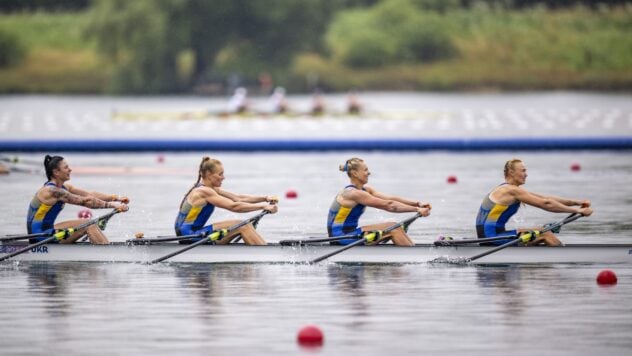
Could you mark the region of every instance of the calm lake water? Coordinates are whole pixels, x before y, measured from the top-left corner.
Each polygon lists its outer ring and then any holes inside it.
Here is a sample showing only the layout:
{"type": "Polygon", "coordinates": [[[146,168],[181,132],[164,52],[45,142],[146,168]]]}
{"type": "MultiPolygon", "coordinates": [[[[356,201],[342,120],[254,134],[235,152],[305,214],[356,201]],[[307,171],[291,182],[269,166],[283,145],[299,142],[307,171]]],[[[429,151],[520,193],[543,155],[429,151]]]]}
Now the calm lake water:
{"type": "MultiPolygon", "coordinates": [[[[324,263],[312,266],[286,264],[194,265],[164,263],[160,265],[0,262],[0,297],[6,309],[0,321],[0,350],[6,355],[62,354],[77,355],[181,354],[328,355],[408,355],[431,354],[494,355],[629,355],[632,350],[632,266],[615,265],[459,266],[443,265],[344,265],[324,263]],[[326,335],[322,348],[301,348],[296,342],[296,333],[306,324],[317,324],[326,335]],[[616,271],[620,283],[611,287],[599,287],[594,279],[603,268],[616,271]]],[[[592,200],[595,214],[566,225],[559,236],[566,243],[632,243],[632,219],[628,209],[632,201],[632,155],[628,152],[579,152],[408,153],[338,152],[298,154],[286,153],[245,153],[65,154],[74,171],[72,183],[82,188],[127,195],[132,199],[129,212],[115,216],[105,232],[112,241],[123,241],[141,230],[147,237],[172,234],[177,205],[196,178],[196,168],[202,155],[211,155],[223,160],[226,172],[225,190],[243,193],[280,195],[279,213],[262,218],[258,230],[267,241],[325,235],[325,219],[331,199],[348,181],[336,168],[349,157],[363,157],[371,170],[370,184],[383,191],[433,203],[432,216],[414,222],[409,231],[415,242],[431,242],[439,236],[474,237],[474,218],[483,196],[501,180],[504,160],[521,157],[530,171],[526,188],[537,192],[592,200]],[[299,198],[286,200],[285,193],[292,188],[299,198]],[[447,184],[446,177],[456,175],[458,184],[447,184]],[[574,162],[581,165],[580,172],[569,169],[574,162]]],[[[0,207],[0,234],[23,233],[28,202],[44,180],[43,174],[12,174],[0,177],[4,202],[0,207]]],[[[554,214],[523,207],[511,224],[516,226],[535,225],[560,220],[565,214],[554,214]]],[[[361,223],[385,220],[400,220],[409,214],[396,215],[368,209],[361,223]]],[[[457,102],[475,108],[475,99],[436,96],[439,106],[457,102]]],[[[592,103],[599,108],[615,102],[627,116],[628,104],[598,96],[592,103]]],[[[67,206],[59,219],[75,218],[80,208],[67,206]]],[[[217,211],[214,220],[251,216],[217,211]]],[[[517,110],[529,110],[528,99],[520,98],[513,101],[517,110]]],[[[19,138],[5,129],[15,124],[11,113],[1,137],[19,138]]],[[[619,118],[619,135],[629,135],[626,121],[619,118]]],[[[36,99],[38,111],[57,106],[36,99]]],[[[495,100],[499,111],[511,106],[512,101],[495,100]]],[[[590,102],[576,101],[580,112],[594,106],[590,102]]],[[[15,109],[34,98],[18,98],[11,110],[15,109]]],[[[41,161],[44,155],[30,154],[19,157],[41,161]]],[[[552,106],[564,107],[553,95],[552,106]]]]}

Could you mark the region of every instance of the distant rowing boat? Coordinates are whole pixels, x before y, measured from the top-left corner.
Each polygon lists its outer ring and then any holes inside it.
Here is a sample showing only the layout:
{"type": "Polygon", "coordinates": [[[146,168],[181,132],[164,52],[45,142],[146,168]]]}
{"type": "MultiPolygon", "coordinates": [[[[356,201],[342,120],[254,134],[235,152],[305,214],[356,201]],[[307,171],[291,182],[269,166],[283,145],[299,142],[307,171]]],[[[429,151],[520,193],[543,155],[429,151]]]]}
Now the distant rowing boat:
{"type": "MultiPolygon", "coordinates": [[[[478,264],[520,264],[565,263],[632,264],[632,244],[569,244],[562,247],[510,247],[472,262],[478,264]]],[[[321,245],[299,246],[283,246],[276,244],[264,246],[249,246],[241,244],[229,245],[202,245],[169,259],[170,262],[189,263],[302,263],[340,248],[340,246],[321,245]]],[[[88,243],[79,243],[71,245],[50,244],[42,246],[10,259],[20,261],[66,261],[89,262],[147,262],[181,249],[183,245],[172,243],[165,243],[149,245],[129,245],[123,242],[116,242],[109,245],[92,245],[88,243]]],[[[343,263],[426,263],[440,257],[456,259],[472,256],[491,249],[485,246],[436,246],[429,244],[418,244],[413,247],[400,247],[392,245],[366,246],[358,246],[331,257],[328,261],[343,263]]],[[[0,244],[0,256],[24,247],[25,243],[0,244]]]]}
{"type": "Polygon", "coordinates": [[[369,118],[394,119],[435,118],[445,116],[445,113],[418,112],[412,111],[370,112],[353,113],[339,112],[327,112],[314,114],[309,112],[288,112],[282,113],[249,111],[240,113],[222,112],[216,112],[199,110],[197,111],[114,111],[110,114],[112,119],[118,121],[177,121],[198,120],[221,119],[282,119],[305,118],[313,118],[318,119],[325,118],[348,119],[369,118]]]}

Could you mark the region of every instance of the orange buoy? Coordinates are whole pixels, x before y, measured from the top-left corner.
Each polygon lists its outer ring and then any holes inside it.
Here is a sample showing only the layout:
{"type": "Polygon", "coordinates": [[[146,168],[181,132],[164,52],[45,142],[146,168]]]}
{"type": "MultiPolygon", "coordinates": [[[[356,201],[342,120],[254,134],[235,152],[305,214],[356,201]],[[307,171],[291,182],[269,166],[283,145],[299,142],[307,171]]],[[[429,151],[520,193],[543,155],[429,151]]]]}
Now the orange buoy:
{"type": "Polygon", "coordinates": [[[300,329],[297,337],[297,341],[300,345],[305,346],[319,346],[323,344],[324,337],[322,332],[318,326],[312,325],[307,325],[300,329]]]}

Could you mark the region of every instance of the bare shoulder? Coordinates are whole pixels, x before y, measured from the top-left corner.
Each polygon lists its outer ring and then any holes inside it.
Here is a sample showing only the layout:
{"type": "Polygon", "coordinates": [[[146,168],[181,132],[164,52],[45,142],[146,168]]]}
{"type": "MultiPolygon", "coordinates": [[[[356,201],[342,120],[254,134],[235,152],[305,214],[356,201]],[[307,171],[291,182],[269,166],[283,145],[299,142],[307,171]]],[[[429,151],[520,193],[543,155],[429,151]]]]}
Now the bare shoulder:
{"type": "Polygon", "coordinates": [[[201,186],[196,188],[191,192],[203,198],[213,197],[212,196],[218,195],[218,191],[210,187],[206,186],[201,186]]]}
{"type": "Polygon", "coordinates": [[[509,205],[514,203],[518,198],[521,195],[520,190],[521,188],[518,186],[507,184],[496,187],[490,194],[490,197],[493,202],[504,205],[509,205]]]}

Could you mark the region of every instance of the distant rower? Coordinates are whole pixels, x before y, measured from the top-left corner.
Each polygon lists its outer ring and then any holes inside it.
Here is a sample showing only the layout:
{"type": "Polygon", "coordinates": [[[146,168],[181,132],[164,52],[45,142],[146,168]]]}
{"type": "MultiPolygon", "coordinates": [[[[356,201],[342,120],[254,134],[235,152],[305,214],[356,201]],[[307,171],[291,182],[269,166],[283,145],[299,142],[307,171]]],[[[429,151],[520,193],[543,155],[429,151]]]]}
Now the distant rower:
{"type": "Polygon", "coordinates": [[[550,246],[557,246],[562,244],[551,230],[540,234],[539,228],[522,228],[515,230],[506,230],[505,226],[508,221],[518,210],[522,204],[528,204],[551,212],[570,213],[575,213],[587,216],[591,215],[593,211],[590,207],[590,201],[571,199],[554,196],[537,194],[520,187],[526,183],[527,169],[523,162],[518,159],[513,159],[506,162],[504,169],[505,182],[496,187],[484,198],[479,210],[476,221],[477,234],[479,238],[502,236],[509,236],[513,238],[493,242],[494,245],[500,245],[510,241],[521,233],[532,232],[537,237],[529,245],[539,244],[543,243],[550,246]]]}
{"type": "MultiPolygon", "coordinates": [[[[330,208],[327,221],[328,234],[332,237],[353,234],[362,234],[363,232],[378,231],[385,229],[395,224],[394,222],[386,222],[359,227],[359,220],[367,206],[395,213],[415,212],[427,217],[430,213],[431,206],[427,203],[407,199],[382,193],[367,185],[370,172],[363,160],[359,158],[351,158],[339,167],[340,171],[346,172],[350,180],[350,184],[337,194],[330,208]]],[[[401,227],[377,239],[376,243],[391,239],[395,245],[412,246],[413,242],[401,227]]],[[[339,244],[350,244],[357,239],[347,239],[335,242],[339,244]]]]}
{"type": "Polygon", "coordinates": [[[247,93],[247,89],[242,87],[238,87],[233,95],[230,99],[227,105],[227,111],[230,113],[243,113],[248,110],[247,93]]]}
{"type": "MultiPolygon", "coordinates": [[[[274,196],[257,196],[231,193],[221,188],[222,183],[225,178],[223,165],[220,161],[209,157],[204,157],[201,162],[197,181],[185,195],[180,205],[179,211],[175,224],[176,235],[181,236],[202,233],[210,233],[216,230],[224,229],[239,223],[239,220],[231,220],[205,225],[216,207],[239,213],[249,212],[259,210],[265,210],[276,214],[278,198],[274,196]]],[[[250,223],[221,238],[217,243],[222,244],[230,243],[232,239],[240,235],[246,244],[253,245],[265,245],[266,243],[250,223]]],[[[185,243],[200,240],[196,238],[180,242],[185,243]]]]}
{"type": "MultiPolygon", "coordinates": [[[[113,194],[106,194],[94,191],[90,192],[65,183],[70,180],[71,169],[63,157],[46,155],[44,161],[45,170],[48,180],[36,193],[30,204],[27,219],[27,229],[29,234],[47,232],[74,227],[84,223],[82,219],[65,221],[55,224],[56,219],[66,203],[83,206],[94,209],[114,208],[124,212],[128,210],[129,198],[113,194]]],[[[86,234],[93,244],[107,244],[109,241],[97,225],[91,225],[74,233],[69,237],[60,241],[60,243],[70,243],[74,242],[86,234]]],[[[48,237],[43,237],[33,240],[42,240],[48,237]]]]}

